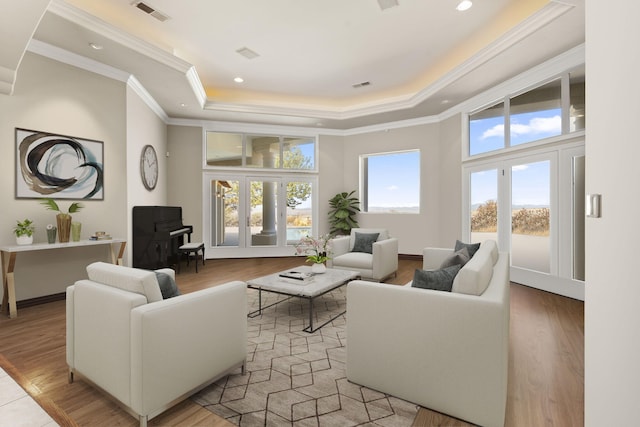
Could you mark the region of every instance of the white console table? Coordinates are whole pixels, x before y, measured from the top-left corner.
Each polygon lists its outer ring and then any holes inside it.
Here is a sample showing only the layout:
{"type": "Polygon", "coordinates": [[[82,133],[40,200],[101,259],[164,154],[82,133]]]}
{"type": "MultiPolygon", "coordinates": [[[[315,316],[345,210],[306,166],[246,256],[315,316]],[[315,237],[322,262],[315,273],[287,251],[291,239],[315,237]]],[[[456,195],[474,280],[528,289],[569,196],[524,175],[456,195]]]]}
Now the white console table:
{"type": "Polygon", "coordinates": [[[82,240],[77,242],[57,243],[36,243],[29,245],[1,246],[0,249],[3,267],[4,276],[3,283],[3,296],[2,305],[0,311],[8,310],[9,317],[14,319],[17,315],[17,307],[16,300],[14,272],[17,254],[21,252],[26,252],[46,250],[55,250],[67,248],[100,245],[110,245],[112,263],[122,265],[122,259],[126,244],[126,239],[107,239],[103,240],[82,240]],[[119,250],[116,249],[119,244],[119,250]]]}

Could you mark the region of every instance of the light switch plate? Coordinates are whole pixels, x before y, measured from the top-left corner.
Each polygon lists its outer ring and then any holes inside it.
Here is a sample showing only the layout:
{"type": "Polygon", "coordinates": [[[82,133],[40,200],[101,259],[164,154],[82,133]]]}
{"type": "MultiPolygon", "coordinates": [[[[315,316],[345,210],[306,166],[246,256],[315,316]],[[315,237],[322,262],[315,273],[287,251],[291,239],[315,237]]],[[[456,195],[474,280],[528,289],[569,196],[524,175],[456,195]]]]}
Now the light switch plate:
{"type": "Polygon", "coordinates": [[[587,194],[585,201],[586,201],[585,212],[587,217],[596,218],[601,218],[601,194],[587,194]]]}

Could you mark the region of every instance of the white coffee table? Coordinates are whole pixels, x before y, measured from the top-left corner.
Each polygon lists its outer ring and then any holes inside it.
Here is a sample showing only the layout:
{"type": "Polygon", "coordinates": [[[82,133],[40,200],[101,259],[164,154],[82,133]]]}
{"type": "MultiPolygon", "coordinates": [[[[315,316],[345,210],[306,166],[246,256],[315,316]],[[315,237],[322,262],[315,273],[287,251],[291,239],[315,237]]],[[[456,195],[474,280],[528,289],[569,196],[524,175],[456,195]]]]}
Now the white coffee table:
{"type": "MultiPolygon", "coordinates": [[[[261,314],[263,310],[289,299],[281,300],[264,307],[262,305],[262,291],[306,299],[309,301],[309,325],[302,330],[311,334],[345,313],[346,311],[341,312],[319,326],[314,328],[313,321],[313,303],[314,299],[340,287],[345,285],[350,281],[360,278],[359,272],[346,270],[327,268],[325,273],[319,274],[315,274],[310,282],[306,283],[295,283],[290,280],[285,280],[280,277],[281,272],[261,277],[247,281],[248,287],[259,291],[259,309],[248,313],[248,317],[255,317],[261,314]]],[[[285,271],[287,272],[294,271],[306,273],[310,273],[312,269],[308,266],[302,266],[291,269],[285,271]]]]}

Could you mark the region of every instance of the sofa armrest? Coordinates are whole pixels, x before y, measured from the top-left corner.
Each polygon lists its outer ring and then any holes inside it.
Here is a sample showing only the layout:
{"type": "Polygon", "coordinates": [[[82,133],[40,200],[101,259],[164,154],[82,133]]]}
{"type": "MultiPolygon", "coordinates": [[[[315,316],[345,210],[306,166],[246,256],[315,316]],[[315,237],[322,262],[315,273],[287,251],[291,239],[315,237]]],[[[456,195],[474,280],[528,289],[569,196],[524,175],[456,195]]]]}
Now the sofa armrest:
{"type": "Polygon", "coordinates": [[[175,270],[174,270],[170,268],[163,268],[155,270],[155,272],[163,273],[169,275],[174,281],[175,279],[175,270]]]}
{"type": "Polygon", "coordinates": [[[398,239],[393,237],[380,241],[373,242],[372,249],[373,261],[372,259],[373,278],[381,279],[386,276],[387,276],[398,270],[398,239]]]}
{"type": "Polygon", "coordinates": [[[67,364],[72,371],[76,371],[103,388],[107,392],[126,404],[130,403],[130,389],[129,385],[131,332],[130,312],[133,308],[147,304],[147,299],[143,295],[96,283],[90,280],[81,280],[67,288],[66,314],[67,346],[67,364]]]}
{"type": "Polygon", "coordinates": [[[246,283],[236,281],[139,307],[132,311],[132,368],[131,372],[132,408],[140,414],[149,414],[167,403],[240,364],[247,358],[247,306],[246,283]]]}
{"type": "MultiPolygon", "coordinates": [[[[345,254],[349,251],[350,240],[350,236],[340,236],[338,237],[334,237],[331,241],[331,257],[336,257],[345,254]]],[[[332,259],[329,259],[327,263],[327,267],[331,268],[333,264],[332,259]]]]}
{"type": "Polygon", "coordinates": [[[505,304],[503,292],[494,292],[489,298],[362,281],[351,281],[347,287],[347,378],[351,381],[462,419],[471,420],[482,425],[497,425],[496,420],[504,419],[508,357],[508,300],[505,304]]]}

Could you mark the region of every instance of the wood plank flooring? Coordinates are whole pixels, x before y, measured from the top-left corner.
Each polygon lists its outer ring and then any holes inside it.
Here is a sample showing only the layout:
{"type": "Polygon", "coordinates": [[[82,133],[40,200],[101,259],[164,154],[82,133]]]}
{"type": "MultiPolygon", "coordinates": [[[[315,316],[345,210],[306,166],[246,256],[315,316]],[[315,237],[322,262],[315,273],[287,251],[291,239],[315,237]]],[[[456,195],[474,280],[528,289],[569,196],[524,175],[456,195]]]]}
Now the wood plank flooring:
{"type": "MultiPolygon", "coordinates": [[[[516,284],[511,285],[511,328],[509,377],[506,426],[582,426],[584,422],[584,303],[516,284]]],[[[40,399],[52,402],[79,426],[137,426],[137,421],[105,395],[80,380],[68,385],[65,355],[65,301],[57,301],[20,309],[17,318],[9,320],[4,314],[0,315],[0,352],[17,371],[25,388],[40,399]]],[[[183,263],[181,274],[177,275],[177,282],[182,293],[187,293],[233,280],[245,280],[300,265],[302,258],[277,258],[207,260],[205,267],[199,266],[199,273],[195,273],[193,262],[188,268],[183,263]]],[[[230,426],[228,422],[187,400],[150,421],[149,426],[230,426]]],[[[413,426],[470,426],[466,423],[427,409],[420,409],[413,426]]],[[[421,260],[400,260],[400,269],[397,277],[390,279],[388,283],[403,284],[411,280],[414,270],[421,267],[421,260]]]]}

